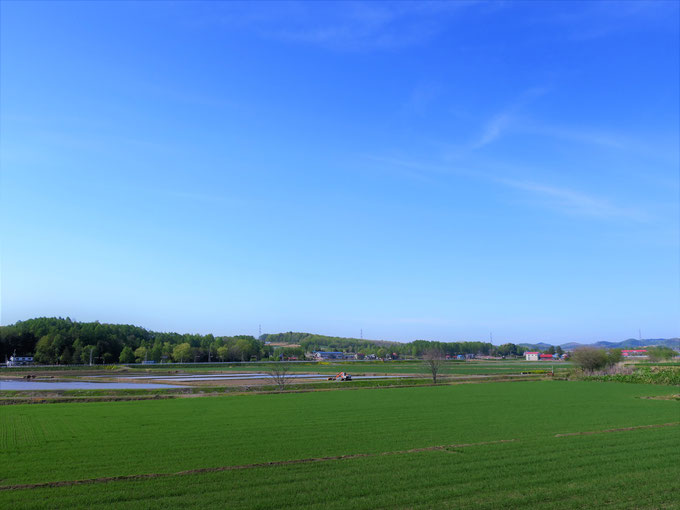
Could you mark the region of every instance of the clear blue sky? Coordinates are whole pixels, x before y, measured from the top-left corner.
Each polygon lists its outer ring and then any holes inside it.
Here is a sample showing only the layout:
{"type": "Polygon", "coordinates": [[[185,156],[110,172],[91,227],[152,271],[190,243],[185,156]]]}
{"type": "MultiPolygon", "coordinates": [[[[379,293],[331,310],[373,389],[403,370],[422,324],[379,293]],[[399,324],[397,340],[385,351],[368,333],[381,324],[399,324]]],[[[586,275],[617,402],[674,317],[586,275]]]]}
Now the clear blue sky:
{"type": "Polygon", "coordinates": [[[294,331],[388,339],[486,340],[563,342],[626,339],[680,336],[679,161],[679,2],[531,2],[373,3],[323,3],[1,2],[2,324],[39,316],[68,316],[77,320],[137,324],[154,330],[224,334],[294,331]]]}

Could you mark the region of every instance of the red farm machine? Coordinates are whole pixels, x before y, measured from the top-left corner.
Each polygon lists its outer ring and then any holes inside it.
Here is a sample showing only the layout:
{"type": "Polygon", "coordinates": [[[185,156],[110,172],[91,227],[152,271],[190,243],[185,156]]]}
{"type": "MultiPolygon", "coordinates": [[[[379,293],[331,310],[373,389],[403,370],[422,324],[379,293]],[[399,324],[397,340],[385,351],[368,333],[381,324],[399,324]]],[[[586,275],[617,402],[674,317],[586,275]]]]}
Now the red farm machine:
{"type": "Polygon", "coordinates": [[[344,381],[348,381],[352,380],[352,376],[349,374],[345,372],[340,372],[334,376],[326,378],[328,379],[326,380],[332,381],[337,380],[344,381]]]}

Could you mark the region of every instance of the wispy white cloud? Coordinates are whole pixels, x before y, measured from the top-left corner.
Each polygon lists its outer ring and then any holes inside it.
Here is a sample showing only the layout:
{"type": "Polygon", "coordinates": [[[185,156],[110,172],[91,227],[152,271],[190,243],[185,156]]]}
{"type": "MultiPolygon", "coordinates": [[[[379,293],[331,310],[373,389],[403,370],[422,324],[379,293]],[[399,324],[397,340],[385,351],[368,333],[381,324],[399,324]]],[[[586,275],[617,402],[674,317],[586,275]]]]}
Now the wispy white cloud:
{"type": "Polygon", "coordinates": [[[623,135],[599,130],[588,127],[563,126],[547,125],[543,124],[527,122],[516,127],[518,131],[527,134],[556,138],[561,140],[577,142],[586,144],[618,149],[627,148],[632,148],[636,145],[631,139],[623,135]]]}
{"type": "Polygon", "coordinates": [[[626,134],[603,130],[587,126],[556,125],[543,123],[533,120],[527,115],[520,115],[518,107],[511,107],[493,116],[485,125],[480,136],[472,145],[471,149],[479,149],[491,144],[507,134],[536,137],[548,138],[561,141],[600,147],[606,149],[623,150],[630,152],[642,153],[658,157],[662,155],[656,150],[652,150],[644,141],[626,134]]]}
{"type": "Polygon", "coordinates": [[[410,160],[370,157],[371,160],[396,168],[395,175],[403,176],[405,172],[422,180],[433,183],[439,183],[444,176],[456,176],[484,182],[514,190],[525,192],[530,199],[525,201],[530,206],[550,209],[561,214],[605,220],[626,220],[638,222],[650,221],[650,215],[639,207],[618,204],[608,197],[571,188],[533,180],[508,178],[500,175],[487,164],[480,168],[476,165],[470,166],[421,162],[410,160]]]}
{"type": "Polygon", "coordinates": [[[436,182],[433,176],[450,175],[458,175],[464,177],[471,177],[475,178],[484,177],[484,175],[477,171],[471,170],[465,167],[456,167],[449,165],[434,163],[424,163],[424,162],[391,157],[366,156],[366,159],[379,164],[384,168],[388,168],[392,174],[396,173],[400,175],[415,178],[419,180],[430,182],[436,182]]]}
{"type": "Polygon", "coordinates": [[[637,221],[647,221],[649,218],[647,214],[636,208],[616,205],[607,198],[567,188],[530,181],[507,179],[500,178],[495,181],[509,187],[528,192],[539,199],[543,205],[565,214],[592,217],[604,219],[622,218],[637,221]]]}
{"type": "Polygon", "coordinates": [[[500,137],[503,132],[511,125],[512,119],[511,113],[504,112],[496,115],[487,123],[481,136],[473,145],[473,149],[479,149],[491,143],[500,137]]]}
{"type": "Polygon", "coordinates": [[[205,22],[245,28],[267,38],[315,45],[342,51],[353,51],[400,48],[424,43],[447,28],[447,23],[462,10],[480,2],[475,0],[463,1],[453,2],[264,2],[250,3],[234,2],[208,6],[214,13],[205,22]]]}
{"type": "Polygon", "coordinates": [[[537,87],[533,87],[526,90],[519,95],[514,101],[501,111],[493,116],[485,125],[481,135],[472,145],[472,149],[479,149],[495,141],[511,128],[516,127],[518,113],[525,105],[535,98],[545,93],[545,89],[537,87]]]}
{"type": "Polygon", "coordinates": [[[569,38],[575,41],[586,42],[596,39],[625,33],[634,30],[638,30],[641,24],[656,27],[670,26],[677,27],[678,3],[671,1],[610,1],[608,2],[598,2],[584,3],[585,8],[564,19],[571,31],[569,38]]]}
{"type": "MultiPolygon", "coordinates": [[[[428,41],[446,28],[446,22],[464,8],[477,2],[461,1],[457,2],[343,2],[334,5],[336,9],[327,10],[321,22],[317,21],[306,26],[286,27],[277,31],[270,32],[270,35],[289,40],[309,43],[342,50],[392,49],[418,45],[428,41]]],[[[312,3],[307,5],[310,10],[318,12],[317,6],[312,3]]]]}

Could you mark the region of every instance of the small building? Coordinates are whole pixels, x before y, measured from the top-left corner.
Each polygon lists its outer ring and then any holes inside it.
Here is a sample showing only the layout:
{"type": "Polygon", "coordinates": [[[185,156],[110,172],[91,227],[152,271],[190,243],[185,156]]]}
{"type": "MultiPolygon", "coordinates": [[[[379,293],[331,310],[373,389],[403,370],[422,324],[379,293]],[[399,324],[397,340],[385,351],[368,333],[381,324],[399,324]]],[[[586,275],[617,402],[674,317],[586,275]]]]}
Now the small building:
{"type": "Polygon", "coordinates": [[[545,361],[551,361],[555,359],[554,355],[552,354],[540,354],[539,357],[540,360],[545,361]]]}
{"type": "Polygon", "coordinates": [[[345,359],[345,353],[341,352],[316,351],[315,351],[313,353],[314,359],[319,360],[326,360],[345,359]]]}
{"type": "Polygon", "coordinates": [[[647,357],[647,350],[645,349],[623,349],[621,352],[622,356],[627,358],[634,357],[647,357]]]}
{"type": "Polygon", "coordinates": [[[536,351],[537,352],[531,351],[532,352],[527,351],[524,353],[526,361],[538,361],[540,353],[536,351]]]}
{"type": "Polygon", "coordinates": [[[34,361],[34,357],[27,357],[11,356],[9,360],[7,361],[6,365],[9,367],[15,366],[19,366],[32,365],[34,361]]]}

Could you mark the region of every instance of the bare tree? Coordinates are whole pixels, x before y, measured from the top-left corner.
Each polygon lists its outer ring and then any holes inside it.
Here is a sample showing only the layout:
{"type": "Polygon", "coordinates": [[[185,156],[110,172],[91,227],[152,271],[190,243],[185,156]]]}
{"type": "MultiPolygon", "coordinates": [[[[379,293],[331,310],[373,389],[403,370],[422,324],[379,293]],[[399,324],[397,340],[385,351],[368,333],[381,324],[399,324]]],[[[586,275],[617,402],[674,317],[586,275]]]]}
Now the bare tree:
{"type": "Polygon", "coordinates": [[[438,383],[437,382],[438,376],[443,368],[444,362],[444,354],[441,350],[435,349],[430,349],[424,352],[423,359],[424,365],[431,375],[434,384],[438,383]]]}
{"type": "Polygon", "coordinates": [[[274,383],[278,388],[280,390],[284,390],[286,385],[290,382],[291,377],[289,373],[289,365],[285,363],[279,363],[275,362],[270,370],[267,371],[268,376],[272,379],[274,383]]]}

